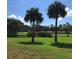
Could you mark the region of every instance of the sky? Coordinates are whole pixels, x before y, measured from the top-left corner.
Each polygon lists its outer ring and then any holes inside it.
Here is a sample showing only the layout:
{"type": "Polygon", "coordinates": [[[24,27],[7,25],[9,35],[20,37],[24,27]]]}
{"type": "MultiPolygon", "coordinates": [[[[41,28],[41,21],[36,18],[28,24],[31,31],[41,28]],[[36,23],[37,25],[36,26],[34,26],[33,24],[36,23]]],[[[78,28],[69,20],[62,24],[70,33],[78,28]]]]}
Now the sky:
{"type": "MultiPolygon", "coordinates": [[[[7,17],[12,18],[18,19],[19,20],[25,24],[27,25],[31,25],[30,24],[29,22],[25,22],[23,18],[25,17],[26,11],[33,7],[36,8],[38,8],[40,13],[42,13],[44,19],[42,23],[40,24],[45,25],[51,25],[51,24],[55,25],[55,19],[49,19],[48,15],[47,17],[47,12],[49,5],[55,1],[56,0],[7,0],[7,17]]],[[[58,21],[58,25],[61,24],[65,24],[63,23],[70,22],[68,23],[72,24],[72,0],[57,0],[63,3],[66,7],[65,10],[66,8],[67,14],[64,18],[59,18],[58,21]]]]}

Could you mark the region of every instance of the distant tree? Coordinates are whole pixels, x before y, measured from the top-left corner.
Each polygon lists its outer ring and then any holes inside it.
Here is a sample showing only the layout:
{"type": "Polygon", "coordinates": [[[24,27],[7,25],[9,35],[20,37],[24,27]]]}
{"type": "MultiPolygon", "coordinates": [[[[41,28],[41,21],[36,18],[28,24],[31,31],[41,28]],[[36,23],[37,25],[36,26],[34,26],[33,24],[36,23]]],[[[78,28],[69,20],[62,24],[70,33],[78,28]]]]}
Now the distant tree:
{"type": "Polygon", "coordinates": [[[49,18],[53,18],[56,19],[55,22],[55,42],[57,42],[57,21],[59,17],[65,17],[66,13],[65,9],[65,5],[60,2],[56,1],[54,3],[49,5],[47,16],[48,14],[49,18]]]}
{"type": "Polygon", "coordinates": [[[27,11],[24,19],[27,23],[29,20],[32,25],[32,42],[34,42],[35,33],[34,29],[35,25],[35,23],[41,23],[43,19],[42,16],[43,15],[39,12],[38,8],[30,8],[32,9],[28,10],[27,11]]]}
{"type": "Polygon", "coordinates": [[[60,32],[61,34],[63,30],[63,25],[61,23],[58,27],[58,29],[60,32]]]}
{"type": "Polygon", "coordinates": [[[68,38],[70,33],[71,33],[72,29],[72,25],[67,22],[67,23],[63,25],[63,28],[67,35],[68,38]]]}
{"type": "Polygon", "coordinates": [[[52,23],[50,26],[50,30],[53,31],[55,31],[55,27],[52,23]]]}
{"type": "Polygon", "coordinates": [[[54,25],[52,24],[50,25],[51,29],[54,25]]]}
{"type": "Polygon", "coordinates": [[[62,24],[61,25],[60,23],[59,28],[62,28],[62,24]]]}
{"type": "Polygon", "coordinates": [[[16,19],[12,18],[7,18],[7,33],[8,35],[15,34],[22,29],[23,23],[16,19]]]}
{"type": "Polygon", "coordinates": [[[31,26],[25,25],[23,25],[22,32],[26,32],[31,31],[31,26]]]}

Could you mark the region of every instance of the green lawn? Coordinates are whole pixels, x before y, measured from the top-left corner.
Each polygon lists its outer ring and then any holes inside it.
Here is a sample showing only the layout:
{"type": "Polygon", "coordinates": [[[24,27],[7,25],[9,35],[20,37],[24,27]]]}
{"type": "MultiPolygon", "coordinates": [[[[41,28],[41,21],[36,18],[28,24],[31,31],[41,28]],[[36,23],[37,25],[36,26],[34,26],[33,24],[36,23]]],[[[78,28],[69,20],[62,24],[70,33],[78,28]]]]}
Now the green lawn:
{"type": "Polygon", "coordinates": [[[28,32],[17,32],[17,35],[27,35],[28,32]]]}
{"type": "Polygon", "coordinates": [[[8,59],[72,59],[72,50],[71,45],[72,39],[73,38],[69,37],[63,36],[65,37],[58,37],[59,44],[58,42],[58,44],[54,44],[54,37],[52,38],[38,37],[35,38],[36,43],[37,42],[41,42],[43,44],[25,44],[20,42],[26,42],[31,41],[31,38],[29,37],[30,38],[26,37],[20,37],[20,38],[18,37],[14,38],[10,38],[9,36],[8,41],[8,45],[7,43],[8,47],[8,59]]]}

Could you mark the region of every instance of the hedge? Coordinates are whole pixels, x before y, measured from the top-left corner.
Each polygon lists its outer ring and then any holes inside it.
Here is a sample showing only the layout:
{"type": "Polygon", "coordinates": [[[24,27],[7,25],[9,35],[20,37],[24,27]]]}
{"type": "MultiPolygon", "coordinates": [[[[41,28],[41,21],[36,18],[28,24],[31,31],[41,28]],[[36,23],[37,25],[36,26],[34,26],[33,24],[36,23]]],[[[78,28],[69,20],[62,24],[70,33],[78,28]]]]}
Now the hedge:
{"type": "MultiPolygon", "coordinates": [[[[35,32],[33,35],[36,37],[52,37],[52,34],[48,32],[35,32]]],[[[31,37],[32,36],[32,32],[28,32],[27,37],[31,37]]]]}

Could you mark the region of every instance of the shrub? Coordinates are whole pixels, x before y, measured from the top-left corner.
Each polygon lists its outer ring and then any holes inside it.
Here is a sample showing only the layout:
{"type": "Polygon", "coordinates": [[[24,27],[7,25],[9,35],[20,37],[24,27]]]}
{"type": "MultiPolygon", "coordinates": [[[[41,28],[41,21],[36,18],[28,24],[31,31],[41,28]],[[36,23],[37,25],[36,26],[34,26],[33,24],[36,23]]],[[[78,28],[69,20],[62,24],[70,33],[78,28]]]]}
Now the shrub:
{"type": "MultiPolygon", "coordinates": [[[[52,34],[48,32],[35,32],[34,36],[35,35],[37,37],[52,37],[52,34]]],[[[28,32],[27,37],[31,37],[32,36],[32,32],[28,32]]]]}
{"type": "Polygon", "coordinates": [[[17,37],[17,34],[8,34],[7,37],[17,37]]]}

